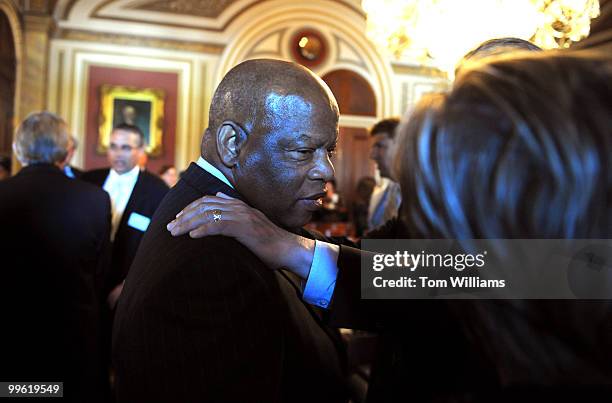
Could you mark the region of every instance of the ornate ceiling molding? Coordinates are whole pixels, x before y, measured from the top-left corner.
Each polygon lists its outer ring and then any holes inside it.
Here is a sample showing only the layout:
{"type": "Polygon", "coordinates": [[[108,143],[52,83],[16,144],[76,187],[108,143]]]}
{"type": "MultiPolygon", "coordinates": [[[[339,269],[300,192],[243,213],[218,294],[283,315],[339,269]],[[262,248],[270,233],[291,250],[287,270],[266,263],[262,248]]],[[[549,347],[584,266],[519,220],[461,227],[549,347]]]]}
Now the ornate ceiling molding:
{"type": "Polygon", "coordinates": [[[62,29],[57,32],[56,37],[60,39],[92,42],[99,43],[119,45],[149,47],[159,49],[163,49],[184,51],[211,54],[222,54],[224,47],[222,45],[183,41],[120,34],[102,33],[68,29],[62,29]]]}
{"type": "MultiPolygon", "coordinates": [[[[229,43],[236,32],[240,30],[240,21],[248,20],[245,16],[252,15],[252,9],[267,10],[273,5],[284,4],[300,4],[294,0],[277,1],[273,0],[106,0],[59,0],[54,13],[59,22],[59,27],[63,29],[152,37],[210,43],[221,45],[229,43]]],[[[359,0],[323,0],[335,8],[343,9],[342,14],[365,21],[365,17],[360,7],[359,0]]]]}
{"type": "Polygon", "coordinates": [[[365,36],[365,19],[361,13],[347,12],[347,3],[338,1],[314,0],[303,2],[280,0],[271,0],[261,2],[255,10],[234,23],[229,29],[238,27],[222,54],[213,82],[218,83],[223,75],[232,67],[247,59],[255,57],[271,57],[287,60],[293,60],[288,41],[297,32],[303,29],[314,29],[326,39],[329,46],[329,56],[326,61],[312,70],[321,77],[333,69],[348,69],[364,77],[373,88],[377,101],[377,116],[388,115],[393,108],[392,102],[393,98],[392,71],[388,61],[384,60],[365,36]],[[281,29],[286,29],[286,35],[278,35],[281,29]]]}
{"type": "Polygon", "coordinates": [[[133,9],[141,10],[154,11],[174,14],[191,15],[208,18],[218,18],[224,10],[237,1],[238,0],[174,0],[170,1],[164,0],[155,0],[132,6],[133,9]]]}

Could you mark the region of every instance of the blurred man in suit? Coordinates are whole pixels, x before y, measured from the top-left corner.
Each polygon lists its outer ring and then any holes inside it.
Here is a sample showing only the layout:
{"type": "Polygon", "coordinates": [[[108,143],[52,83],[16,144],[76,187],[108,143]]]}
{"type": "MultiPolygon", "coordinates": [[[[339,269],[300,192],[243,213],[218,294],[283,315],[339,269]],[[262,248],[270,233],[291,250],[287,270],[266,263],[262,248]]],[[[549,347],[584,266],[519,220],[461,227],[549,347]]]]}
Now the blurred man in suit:
{"type": "Polygon", "coordinates": [[[71,402],[94,402],[103,401],[108,389],[106,376],[101,363],[100,336],[100,323],[101,285],[107,272],[110,249],[110,201],[106,193],[92,185],[68,179],[59,168],[65,158],[68,139],[67,127],[62,119],[48,111],[30,115],[18,128],[13,146],[18,159],[24,167],[18,174],[0,183],[0,246],[2,250],[2,279],[0,287],[0,316],[4,322],[0,355],[0,378],[4,381],[64,381],[64,396],[71,402]]]}
{"type": "MultiPolygon", "coordinates": [[[[338,129],[338,107],[328,87],[309,70],[291,63],[269,60],[251,60],[234,67],[221,82],[212,100],[208,128],[204,134],[200,160],[192,164],[158,209],[126,280],[123,294],[118,304],[113,335],[113,360],[117,375],[116,386],[118,402],[176,401],[223,402],[345,402],[343,348],[336,332],[322,324],[319,311],[301,302],[302,286],[295,276],[282,272],[275,273],[239,243],[230,238],[216,237],[194,240],[187,237],[173,238],[165,226],[185,205],[198,198],[221,191],[255,205],[281,228],[310,237],[301,228],[322,204],[325,183],[332,179],[334,171],[329,158],[336,144],[338,129]]],[[[215,209],[212,217],[217,224],[223,225],[224,211],[215,209]]]]}
{"type": "Polygon", "coordinates": [[[381,185],[376,188],[371,195],[368,213],[368,228],[370,231],[380,227],[388,221],[396,217],[401,203],[401,192],[399,186],[395,180],[391,167],[395,141],[395,135],[396,129],[399,124],[399,118],[388,118],[378,122],[371,128],[370,133],[373,142],[371,147],[370,158],[375,161],[381,177],[382,178],[381,185]]]}
{"type": "Polygon", "coordinates": [[[87,172],[81,178],[86,181],[101,187],[110,195],[112,206],[112,222],[111,239],[113,244],[112,253],[111,275],[105,289],[109,292],[109,304],[113,308],[121,291],[125,277],[135,256],[136,251],[154,213],[167,192],[168,188],[163,181],[156,176],[145,171],[141,171],[137,163],[144,152],[144,135],[137,126],[122,124],[112,130],[108,152],[109,168],[99,169],[87,172]]]}

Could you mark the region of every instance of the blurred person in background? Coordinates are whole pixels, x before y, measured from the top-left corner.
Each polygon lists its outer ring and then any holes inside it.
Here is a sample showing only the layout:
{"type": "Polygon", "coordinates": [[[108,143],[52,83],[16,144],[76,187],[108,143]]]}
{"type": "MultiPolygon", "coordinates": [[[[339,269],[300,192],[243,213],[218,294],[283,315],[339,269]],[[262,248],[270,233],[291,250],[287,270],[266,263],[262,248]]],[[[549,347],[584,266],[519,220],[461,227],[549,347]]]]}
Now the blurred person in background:
{"type": "Polygon", "coordinates": [[[101,306],[104,296],[102,287],[108,274],[110,247],[110,200],[105,192],[90,184],[69,179],[60,168],[66,159],[69,135],[66,123],[58,116],[47,111],[29,115],[17,129],[13,145],[14,151],[23,168],[14,176],[0,183],[0,244],[2,259],[2,280],[0,284],[0,316],[6,322],[2,332],[0,347],[0,380],[5,381],[32,382],[64,381],[64,400],[74,402],[103,402],[108,398],[108,378],[105,371],[101,338],[101,306]]]}
{"type": "Polygon", "coordinates": [[[347,212],[340,194],[338,193],[335,180],[331,180],[325,184],[325,195],[322,199],[322,204],[321,208],[313,212],[311,222],[314,226],[313,229],[323,233],[327,232],[321,227],[322,224],[323,227],[327,224],[338,225],[340,222],[346,229],[347,212]]]}
{"type": "Polygon", "coordinates": [[[146,171],[142,171],[139,165],[145,152],[144,147],[144,135],[137,126],[122,124],[113,129],[110,138],[110,143],[107,155],[110,167],[86,172],[82,177],[83,180],[103,188],[110,195],[112,206],[112,221],[111,238],[113,246],[111,273],[106,289],[109,294],[109,305],[113,308],[121,292],[123,282],[135,255],[141,239],[155,211],[168,190],[168,186],[156,176],[146,171]]]}
{"type": "Polygon", "coordinates": [[[330,210],[336,210],[341,207],[342,201],[340,195],[337,191],[336,184],[336,180],[332,180],[327,183],[325,189],[326,194],[323,200],[323,208],[330,210]]]}
{"type": "Polygon", "coordinates": [[[399,118],[388,118],[377,122],[370,130],[370,134],[373,142],[371,148],[370,158],[375,161],[378,170],[381,177],[381,184],[375,188],[371,196],[368,213],[368,230],[373,230],[380,227],[390,220],[396,217],[401,201],[401,194],[399,186],[394,179],[391,167],[395,143],[395,135],[396,129],[399,124],[399,118]]]}
{"type": "Polygon", "coordinates": [[[176,168],[172,165],[163,165],[158,174],[160,178],[164,181],[169,188],[172,188],[178,181],[179,177],[176,168]]]}

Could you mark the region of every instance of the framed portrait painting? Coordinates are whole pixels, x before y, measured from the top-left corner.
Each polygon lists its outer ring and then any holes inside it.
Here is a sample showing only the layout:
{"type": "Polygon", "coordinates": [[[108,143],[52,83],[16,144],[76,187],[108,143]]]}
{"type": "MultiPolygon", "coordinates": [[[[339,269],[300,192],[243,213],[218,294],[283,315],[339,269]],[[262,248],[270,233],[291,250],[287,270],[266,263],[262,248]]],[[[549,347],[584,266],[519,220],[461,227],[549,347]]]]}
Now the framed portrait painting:
{"type": "Polygon", "coordinates": [[[145,89],[133,87],[109,85],[101,85],[100,90],[99,130],[97,152],[105,154],[109,146],[111,130],[119,124],[131,124],[140,128],[144,135],[146,153],[152,156],[158,156],[162,154],[162,147],[164,120],[164,102],[165,94],[163,90],[147,88],[145,89]]]}

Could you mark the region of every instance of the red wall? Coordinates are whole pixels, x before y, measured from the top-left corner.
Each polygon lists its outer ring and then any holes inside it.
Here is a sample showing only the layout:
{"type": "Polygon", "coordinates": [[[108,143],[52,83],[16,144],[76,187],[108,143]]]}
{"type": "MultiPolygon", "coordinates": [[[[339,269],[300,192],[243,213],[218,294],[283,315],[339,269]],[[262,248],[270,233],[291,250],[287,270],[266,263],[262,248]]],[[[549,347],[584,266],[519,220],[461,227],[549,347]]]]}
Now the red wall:
{"type": "Polygon", "coordinates": [[[162,146],[162,154],[155,158],[149,157],[147,169],[155,174],[165,164],[174,164],[177,111],[178,73],[172,73],[156,72],[97,66],[89,66],[89,74],[86,128],[84,145],[86,170],[104,167],[108,166],[106,155],[101,155],[96,152],[98,141],[98,119],[100,107],[100,97],[99,90],[102,84],[133,86],[140,88],[152,88],[164,90],[166,95],[164,106],[164,122],[162,146]]]}

